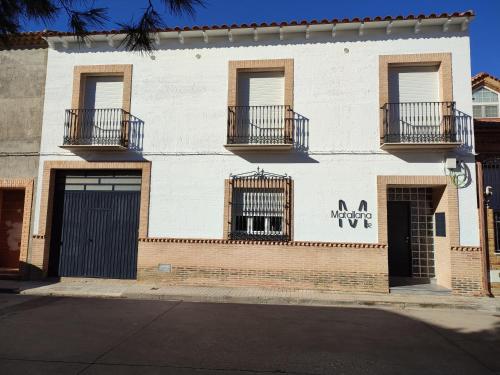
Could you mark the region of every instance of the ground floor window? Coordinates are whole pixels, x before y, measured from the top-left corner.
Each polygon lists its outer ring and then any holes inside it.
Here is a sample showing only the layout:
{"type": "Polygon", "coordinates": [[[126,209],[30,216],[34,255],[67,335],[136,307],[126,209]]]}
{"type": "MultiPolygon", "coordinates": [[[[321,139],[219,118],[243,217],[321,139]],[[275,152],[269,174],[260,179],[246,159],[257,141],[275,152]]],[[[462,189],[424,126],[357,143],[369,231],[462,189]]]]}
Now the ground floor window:
{"type": "Polygon", "coordinates": [[[291,229],[291,179],[287,176],[267,173],[262,170],[254,172],[231,176],[229,183],[231,191],[229,205],[230,216],[229,221],[229,238],[234,239],[290,241],[291,229]]]}

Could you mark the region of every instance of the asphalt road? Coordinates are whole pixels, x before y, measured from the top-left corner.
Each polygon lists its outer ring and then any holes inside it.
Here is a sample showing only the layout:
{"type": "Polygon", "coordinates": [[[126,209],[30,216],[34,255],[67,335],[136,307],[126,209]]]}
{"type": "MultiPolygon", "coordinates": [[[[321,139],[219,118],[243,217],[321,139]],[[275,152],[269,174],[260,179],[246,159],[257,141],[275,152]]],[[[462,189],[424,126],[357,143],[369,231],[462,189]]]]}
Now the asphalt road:
{"type": "Polygon", "coordinates": [[[366,308],[352,308],[219,304],[153,301],[35,297],[0,294],[0,374],[195,374],[199,375],[214,374],[378,374],[500,374],[500,318],[485,313],[456,311],[419,310],[386,310],[366,308]]]}

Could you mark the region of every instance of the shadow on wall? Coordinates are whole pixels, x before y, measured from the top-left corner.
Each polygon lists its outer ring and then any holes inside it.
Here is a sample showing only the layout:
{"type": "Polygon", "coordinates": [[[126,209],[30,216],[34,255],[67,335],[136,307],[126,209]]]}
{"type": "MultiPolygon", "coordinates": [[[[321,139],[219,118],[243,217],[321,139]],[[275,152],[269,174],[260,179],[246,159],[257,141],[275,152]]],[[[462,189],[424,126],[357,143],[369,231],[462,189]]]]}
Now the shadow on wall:
{"type": "Polygon", "coordinates": [[[309,149],[309,126],[310,120],[306,117],[292,110],[292,112],[294,126],[293,135],[293,147],[291,151],[287,152],[279,151],[281,152],[260,151],[256,153],[237,151],[232,152],[247,161],[253,163],[320,163],[315,159],[311,158],[308,153],[309,149]]]}
{"type": "Polygon", "coordinates": [[[129,150],[138,152],[143,150],[144,130],[144,121],[133,115],[129,113],[128,116],[128,148],[129,150]]]}
{"type": "MultiPolygon", "coordinates": [[[[279,40],[279,34],[273,35],[268,37],[264,34],[261,35],[258,41],[254,41],[253,36],[239,36],[233,35],[233,41],[229,41],[228,36],[213,37],[209,37],[209,42],[205,43],[202,37],[184,37],[182,45],[177,38],[161,39],[160,44],[157,48],[157,51],[198,49],[203,50],[225,48],[253,47],[258,46],[309,45],[324,43],[358,43],[384,41],[383,42],[402,40],[420,39],[447,38],[452,39],[458,37],[464,37],[468,33],[450,30],[445,34],[442,31],[442,27],[436,26],[435,31],[430,30],[422,34],[415,34],[413,28],[408,28],[408,31],[395,32],[389,35],[386,34],[385,28],[380,29],[375,29],[360,36],[356,30],[350,31],[338,31],[333,39],[331,31],[323,32],[311,32],[309,40],[305,40],[305,32],[286,33],[284,40],[279,40]]],[[[56,50],[61,53],[65,53],[69,54],[82,52],[90,54],[95,53],[112,52],[123,50],[123,48],[109,46],[108,42],[104,41],[100,42],[94,41],[91,48],[79,46],[64,48],[61,43],[56,44],[56,50]]],[[[146,55],[144,58],[148,58],[155,59],[146,55]]]]}
{"type": "Polygon", "coordinates": [[[292,111],[293,121],[294,125],[293,143],[295,151],[301,153],[306,153],[309,149],[309,119],[294,111],[292,111]]]}
{"type": "Polygon", "coordinates": [[[247,161],[253,163],[259,163],[265,164],[267,163],[280,164],[307,163],[320,163],[315,159],[311,158],[307,153],[295,151],[274,153],[270,152],[246,153],[242,152],[238,152],[232,151],[237,155],[247,161]]]}
{"type": "Polygon", "coordinates": [[[44,276],[43,270],[36,266],[32,264],[21,261],[20,262],[19,266],[20,274],[20,278],[23,280],[41,280],[45,277],[44,276]]]}
{"type": "Polygon", "coordinates": [[[455,121],[457,132],[457,138],[463,143],[458,148],[460,151],[469,153],[473,151],[474,144],[473,137],[473,127],[472,125],[473,121],[471,116],[459,110],[455,110],[455,121]]]}

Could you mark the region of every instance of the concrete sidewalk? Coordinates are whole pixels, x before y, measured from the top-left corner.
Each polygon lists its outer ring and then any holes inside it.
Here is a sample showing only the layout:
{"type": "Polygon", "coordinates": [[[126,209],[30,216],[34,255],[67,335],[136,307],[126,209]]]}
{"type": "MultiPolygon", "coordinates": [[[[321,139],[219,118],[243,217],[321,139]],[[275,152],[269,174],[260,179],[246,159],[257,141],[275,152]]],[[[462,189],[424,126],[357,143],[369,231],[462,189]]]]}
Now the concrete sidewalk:
{"type": "Polygon", "coordinates": [[[411,308],[457,309],[493,312],[500,312],[500,299],[484,297],[465,297],[446,295],[399,293],[383,294],[360,294],[310,290],[294,290],[251,287],[234,287],[174,286],[158,283],[144,283],[133,280],[72,279],[71,279],[65,279],[59,282],[12,281],[4,280],[0,281],[0,292],[36,296],[80,297],[137,299],[150,300],[178,300],[194,302],[234,303],[255,304],[325,306],[357,306],[411,308]]]}

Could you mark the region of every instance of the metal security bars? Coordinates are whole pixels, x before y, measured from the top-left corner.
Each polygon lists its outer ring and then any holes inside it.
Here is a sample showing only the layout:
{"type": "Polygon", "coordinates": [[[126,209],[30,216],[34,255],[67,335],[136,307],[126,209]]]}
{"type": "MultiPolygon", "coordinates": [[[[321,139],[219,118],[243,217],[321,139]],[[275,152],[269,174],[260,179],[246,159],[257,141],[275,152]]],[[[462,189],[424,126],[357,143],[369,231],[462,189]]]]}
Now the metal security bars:
{"type": "Polygon", "coordinates": [[[493,194],[487,198],[487,207],[493,210],[493,231],[495,239],[495,252],[500,254],[500,158],[494,157],[482,161],[483,185],[485,188],[489,186],[493,188],[493,194]]]}
{"type": "Polygon", "coordinates": [[[269,105],[267,106],[232,106],[228,107],[228,127],[227,140],[228,144],[293,144],[294,120],[293,112],[290,106],[284,105],[269,105]]]}
{"type": "Polygon", "coordinates": [[[455,102],[409,102],[405,103],[386,103],[382,108],[383,113],[384,135],[384,143],[414,143],[418,144],[433,143],[455,143],[460,142],[460,133],[457,131],[455,102]]]}
{"type": "Polygon", "coordinates": [[[120,108],[108,108],[104,109],[68,109],[65,113],[64,134],[63,145],[116,146],[128,147],[128,138],[130,116],[127,112],[120,108]]]}
{"type": "Polygon", "coordinates": [[[494,214],[494,222],[495,240],[495,253],[500,253],[500,211],[495,211],[494,214]]]}
{"type": "Polygon", "coordinates": [[[276,175],[259,170],[254,172],[231,176],[229,183],[231,192],[229,206],[230,213],[229,226],[229,238],[241,240],[258,240],[289,241],[291,232],[291,178],[285,175],[276,175]]]}
{"type": "Polygon", "coordinates": [[[493,188],[493,194],[488,200],[488,207],[491,208],[497,212],[500,212],[500,158],[491,158],[482,161],[483,177],[483,183],[484,187],[489,186],[493,188]]]}

